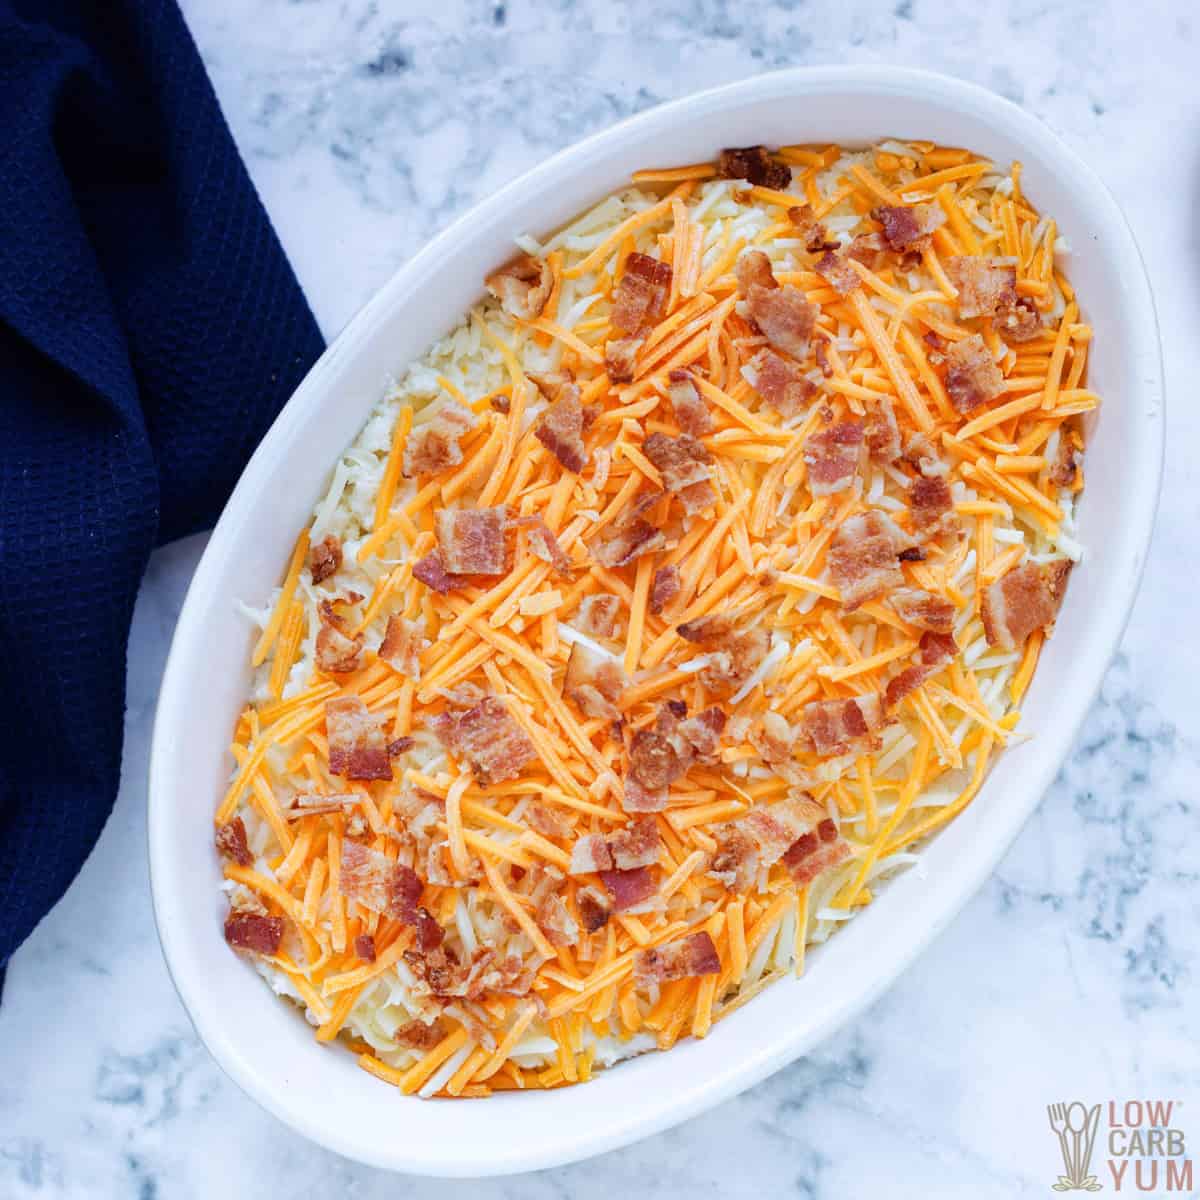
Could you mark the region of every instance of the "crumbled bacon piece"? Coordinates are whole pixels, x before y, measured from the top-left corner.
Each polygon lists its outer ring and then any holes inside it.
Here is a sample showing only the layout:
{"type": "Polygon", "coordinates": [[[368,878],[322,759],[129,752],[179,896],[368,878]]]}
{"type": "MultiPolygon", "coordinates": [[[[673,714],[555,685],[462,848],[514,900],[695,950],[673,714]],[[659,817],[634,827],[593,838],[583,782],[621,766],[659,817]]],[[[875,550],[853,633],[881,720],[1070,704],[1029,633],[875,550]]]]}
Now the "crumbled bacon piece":
{"type": "Polygon", "coordinates": [[[508,511],[503,505],[480,509],[441,509],[436,512],[436,529],[442,564],[449,575],[499,575],[505,573],[507,566],[505,535],[508,511]]]}
{"type": "Polygon", "coordinates": [[[860,752],[876,750],[879,746],[878,731],[886,722],[880,697],[874,693],[853,698],[811,702],[805,705],[802,720],[802,732],[819,756],[841,755],[853,751],[860,752]]]}
{"type": "Polygon", "coordinates": [[[586,715],[611,720],[619,719],[620,713],[617,705],[628,683],[621,660],[615,656],[599,653],[593,648],[580,641],[572,645],[568,659],[563,688],[564,694],[571,698],[586,715]]]}
{"type": "Polygon", "coordinates": [[[648,604],[651,613],[658,615],[679,594],[681,587],[681,577],[677,566],[672,563],[657,569],[654,573],[652,580],[648,604]]]}
{"type": "Polygon", "coordinates": [[[421,623],[407,620],[398,613],[392,613],[389,618],[385,633],[376,655],[404,677],[415,680],[420,677],[419,657],[424,646],[423,627],[421,623]]]}
{"type": "Polygon", "coordinates": [[[895,587],[904,585],[904,577],[899,565],[899,555],[915,544],[890,518],[878,510],[873,509],[847,518],[834,535],[827,554],[828,568],[835,584],[840,590],[843,607],[849,611],[895,587]]]}
{"type": "Polygon", "coordinates": [[[493,696],[486,696],[482,701],[459,713],[443,713],[429,719],[429,726],[440,742],[455,755],[467,761],[479,782],[486,785],[498,783],[517,777],[524,766],[538,755],[534,745],[500,700],[493,696]]]}
{"type": "Polygon", "coordinates": [[[654,895],[657,889],[655,877],[649,868],[640,867],[628,871],[616,870],[600,872],[600,879],[613,898],[612,909],[617,912],[628,912],[642,905],[654,895]]]}
{"type": "Polygon", "coordinates": [[[945,355],[946,366],[945,387],[952,404],[958,412],[966,414],[999,395],[1003,389],[1003,376],[981,335],[973,334],[953,344],[945,355]]]}
{"type": "Polygon", "coordinates": [[[534,437],[569,471],[577,475],[589,461],[582,435],[590,425],[593,414],[585,410],[581,404],[579,387],[572,383],[562,386],[556,400],[546,409],[534,430],[534,437]]]}
{"type": "MultiPolygon", "coordinates": [[[[742,369],[742,374],[768,405],[786,419],[796,415],[808,401],[814,391],[815,387],[798,365],[767,348],[763,348],[742,369]]],[[[823,352],[824,341],[818,343],[818,353],[823,352]]]]}
{"type": "Polygon", "coordinates": [[[1006,343],[1025,343],[1037,337],[1042,328],[1042,317],[1033,301],[1027,297],[1017,296],[1011,301],[1006,299],[998,306],[995,317],[995,330],[1006,343]]]}
{"type": "Polygon", "coordinates": [[[429,421],[413,429],[406,444],[403,462],[404,477],[438,473],[462,462],[463,454],[459,443],[462,436],[474,426],[476,418],[470,410],[453,401],[446,401],[429,421]]]}
{"type": "Polygon", "coordinates": [[[872,271],[878,271],[884,264],[887,252],[887,245],[882,235],[877,232],[856,235],[845,249],[846,257],[861,263],[872,271]]]}
{"type": "Polygon", "coordinates": [[[957,654],[958,647],[952,634],[931,631],[923,634],[918,647],[917,662],[906,667],[895,675],[887,684],[884,697],[885,707],[890,710],[896,707],[904,697],[923,685],[927,679],[933,676],[957,654]]]}
{"type": "Polygon", "coordinates": [[[807,357],[818,311],[817,306],[809,302],[802,291],[790,286],[767,288],[752,284],[746,297],[747,312],[771,345],[798,360],[807,357]]]}
{"type": "Polygon", "coordinates": [[[235,949],[266,956],[273,956],[278,952],[283,932],[283,922],[281,918],[265,916],[255,913],[231,911],[226,917],[224,925],[224,936],[228,945],[235,949]]]}
{"type": "Polygon", "coordinates": [[[813,269],[841,295],[845,296],[861,286],[862,280],[858,273],[851,264],[851,257],[847,250],[827,250],[815,263],[813,269]]]}
{"type": "Polygon", "coordinates": [[[846,420],[812,434],[805,441],[803,455],[807,468],[809,490],[815,496],[829,495],[848,488],[854,479],[860,463],[864,436],[863,425],[857,421],[846,420]]]}
{"type": "Polygon", "coordinates": [[[1021,647],[1031,633],[1050,624],[1056,617],[1071,564],[1067,559],[1045,564],[1024,563],[1007,572],[985,590],[981,606],[981,615],[988,643],[1010,652],[1021,647]]]}
{"type": "Polygon", "coordinates": [[[589,933],[593,933],[604,926],[610,918],[612,907],[609,897],[598,889],[590,886],[578,890],[576,894],[576,907],[585,930],[589,933]]]}
{"type": "Polygon", "coordinates": [[[546,805],[532,800],[526,808],[525,817],[530,827],[543,836],[550,838],[567,838],[571,832],[571,828],[568,823],[546,805]]]}
{"type": "Polygon", "coordinates": [[[357,695],[327,699],[325,707],[329,770],[333,774],[356,780],[393,779],[393,774],[387,750],[387,741],[379,718],[370,714],[365,703],[357,695]]]}
{"type": "Polygon", "coordinates": [[[606,838],[614,868],[623,871],[652,865],[658,861],[662,845],[656,822],[653,818],[639,818],[606,838]]]}
{"type": "Polygon", "coordinates": [[[765,628],[754,626],[741,633],[735,632],[730,618],[719,613],[685,623],[677,627],[678,634],[686,640],[696,643],[710,651],[709,662],[700,672],[700,679],[709,690],[720,695],[727,695],[736,691],[759,665],[769,649],[769,634],[765,628]]]}
{"type": "Polygon", "coordinates": [[[817,221],[810,205],[805,204],[788,208],[788,218],[796,228],[808,252],[814,254],[836,247],[837,243],[829,241],[829,235],[825,225],[817,221]]]}
{"type": "Polygon", "coordinates": [[[712,831],[718,847],[709,863],[708,872],[732,891],[744,892],[752,887],[760,869],[771,866],[782,858],[796,842],[814,829],[820,821],[827,818],[826,810],[806,795],[797,795],[766,805],[756,805],[740,818],[715,827],[712,831]]]}
{"type": "Polygon", "coordinates": [[[569,575],[573,567],[572,562],[540,515],[533,515],[517,519],[514,524],[528,528],[528,547],[534,556],[552,566],[559,575],[569,575]]]}
{"type": "Polygon", "coordinates": [[[918,476],[909,486],[907,496],[915,534],[920,537],[927,537],[944,528],[953,521],[953,500],[950,488],[944,475],[918,476]]]}
{"type": "Polygon", "coordinates": [[[242,866],[249,866],[255,859],[249,849],[244,822],[240,816],[236,816],[216,829],[215,845],[221,855],[242,866]]]}
{"type": "Polygon", "coordinates": [[[397,1028],[391,1038],[401,1045],[418,1050],[429,1050],[434,1048],[445,1038],[447,1030],[443,1022],[439,1019],[428,1022],[417,1018],[397,1028]]]}
{"type": "Polygon", "coordinates": [[[574,623],[579,632],[590,637],[613,637],[616,633],[616,624],[621,605],[620,597],[610,593],[593,593],[582,600],[574,623]]]}
{"type": "Polygon", "coordinates": [[[501,303],[502,308],[510,315],[521,320],[531,320],[540,316],[550,295],[553,285],[553,274],[548,262],[529,255],[522,255],[499,269],[485,279],[485,286],[501,303]]]}
{"type": "Polygon", "coordinates": [[[284,815],[290,820],[300,819],[306,816],[338,812],[345,813],[360,803],[361,797],[358,792],[332,794],[314,793],[297,793],[293,798],[291,808],[284,808],[284,815]]]}
{"type": "Polygon", "coordinates": [[[638,351],[645,339],[639,335],[620,338],[609,339],[605,345],[605,367],[611,383],[627,383],[633,380],[638,351]]]}
{"type": "Polygon", "coordinates": [[[340,863],[339,887],[342,895],[370,911],[401,919],[410,919],[422,892],[421,880],[412,869],[398,862],[391,862],[384,854],[358,842],[344,840],[340,863]]]}
{"type": "Polygon", "coordinates": [[[695,715],[680,722],[678,729],[697,757],[703,759],[712,758],[716,753],[727,722],[727,716],[719,706],[710,706],[695,715]]]}
{"type": "Polygon", "coordinates": [[[312,546],[309,559],[310,571],[313,584],[322,583],[340,570],[343,560],[343,553],[341,541],[331,533],[321,541],[312,546]]]}
{"type": "Polygon", "coordinates": [[[1082,459],[1070,433],[1064,430],[1060,436],[1055,458],[1048,472],[1050,481],[1060,488],[1071,488],[1075,485],[1082,459]]]}
{"type": "Polygon", "coordinates": [[[902,619],[920,629],[943,633],[949,633],[953,626],[955,609],[953,604],[927,591],[915,588],[903,587],[894,590],[887,598],[887,602],[902,619]]]}
{"type": "Polygon", "coordinates": [[[990,258],[966,255],[949,257],[946,261],[946,271],[958,293],[957,303],[960,316],[967,319],[994,315],[999,307],[1016,303],[1016,267],[990,258]]]}
{"type": "Polygon", "coordinates": [[[673,943],[637,951],[634,957],[634,980],[636,985],[643,988],[680,979],[718,974],[721,969],[721,962],[711,937],[707,931],[699,931],[673,943]]]}
{"type": "Polygon", "coordinates": [[[446,594],[463,583],[460,578],[447,572],[439,552],[433,551],[416,562],[412,571],[413,577],[439,594],[446,594]]]}
{"type": "Polygon", "coordinates": [[[770,290],[779,286],[774,274],[770,259],[762,250],[753,250],[742,253],[735,265],[735,275],[738,285],[739,293],[744,297],[748,297],[753,287],[757,286],[770,290]]]}
{"type": "Polygon", "coordinates": [[[374,962],[377,956],[375,940],[371,934],[361,934],[356,937],[354,943],[355,954],[360,959],[366,962],[374,962]]]}
{"type": "Polygon", "coordinates": [[[646,456],[661,473],[664,485],[680,502],[689,515],[699,512],[716,502],[716,494],[710,482],[712,456],[702,442],[686,433],[674,438],[655,431],[644,440],[643,449],[646,456]]]}
{"type": "Polygon", "coordinates": [[[829,380],[834,374],[834,369],[828,355],[829,341],[823,337],[819,337],[814,344],[814,356],[818,367],[823,377],[829,380]]]}
{"type": "Polygon", "coordinates": [[[543,898],[536,911],[536,920],[550,944],[556,947],[571,946],[578,942],[580,934],[579,924],[572,917],[560,895],[552,893],[543,898]]]}
{"type": "Polygon", "coordinates": [[[409,736],[401,736],[401,737],[389,740],[387,746],[387,751],[390,758],[395,758],[411,750],[415,744],[415,740],[409,736]]]}
{"type": "Polygon", "coordinates": [[[315,641],[315,653],[316,665],[321,671],[332,674],[344,674],[360,669],[364,643],[363,634],[349,635],[342,620],[335,612],[332,604],[324,602],[319,607],[320,625],[315,641]]]}
{"type": "Polygon", "coordinates": [[[850,855],[850,846],[839,837],[836,825],[832,819],[826,818],[813,830],[799,838],[788,850],[782,861],[796,883],[802,885],[809,883],[824,871],[845,861],[850,855]]]}
{"type": "Polygon", "coordinates": [[[870,459],[875,463],[888,464],[895,462],[901,455],[900,432],[892,403],[886,397],[880,399],[867,417],[864,430],[864,439],[870,459]]]}
{"type": "Polygon", "coordinates": [[[668,787],[648,788],[642,784],[632,775],[627,775],[623,782],[621,805],[626,813],[648,813],[661,812],[667,807],[668,797],[668,787]]]}
{"type": "Polygon", "coordinates": [[[912,206],[880,206],[870,214],[883,225],[883,235],[892,250],[903,253],[920,253],[928,248],[933,232],[945,222],[946,216],[937,204],[923,203],[912,206]]]}
{"type": "Polygon", "coordinates": [[[644,554],[657,551],[665,545],[665,538],[662,532],[639,515],[631,518],[627,517],[616,524],[611,535],[594,548],[593,556],[602,566],[613,568],[625,566],[644,554]]]}
{"type": "Polygon", "coordinates": [[[656,323],[664,313],[671,286],[672,276],[671,265],[635,251],[626,258],[622,275],[614,290],[610,324],[615,330],[627,335],[636,334],[647,326],[656,323]]]}
{"type": "Polygon", "coordinates": [[[949,475],[949,465],[937,455],[935,448],[929,438],[924,433],[912,432],[906,441],[904,453],[905,459],[918,470],[921,475],[927,477],[949,475]]]}
{"type": "Polygon", "coordinates": [[[630,766],[628,775],[644,788],[653,791],[665,788],[687,770],[688,764],[667,735],[655,728],[645,728],[637,731],[633,736],[629,751],[630,766]]]}
{"type": "Polygon", "coordinates": [[[701,397],[691,371],[677,368],[670,371],[668,392],[677,423],[683,432],[694,437],[700,437],[712,431],[714,425],[711,413],[701,397]]]}
{"type": "Polygon", "coordinates": [[[764,713],[761,726],[751,730],[749,737],[751,744],[759,753],[764,762],[769,765],[783,764],[789,760],[795,740],[795,735],[788,721],[779,713],[769,710],[764,713]]]}
{"type": "Polygon", "coordinates": [[[791,184],[792,176],[790,167],[771,158],[765,146],[757,145],[748,147],[722,149],[718,161],[718,174],[721,178],[746,180],[753,185],[766,187],[775,190],[784,190],[791,184]]]}

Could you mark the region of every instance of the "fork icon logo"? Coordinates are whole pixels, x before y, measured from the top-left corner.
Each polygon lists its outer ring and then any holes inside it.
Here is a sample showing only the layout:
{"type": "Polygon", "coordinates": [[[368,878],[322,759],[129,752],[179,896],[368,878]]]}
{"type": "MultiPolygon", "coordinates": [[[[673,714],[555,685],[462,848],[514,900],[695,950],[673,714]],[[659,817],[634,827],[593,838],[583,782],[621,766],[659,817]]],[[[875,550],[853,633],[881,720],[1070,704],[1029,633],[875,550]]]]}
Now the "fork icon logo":
{"type": "Polygon", "coordinates": [[[1088,1108],[1081,1101],[1051,1103],[1047,1108],[1051,1129],[1058,1136],[1065,1171],[1052,1186],[1055,1191],[1100,1191],[1103,1185],[1089,1172],[1101,1110],[1100,1103],[1088,1108]]]}

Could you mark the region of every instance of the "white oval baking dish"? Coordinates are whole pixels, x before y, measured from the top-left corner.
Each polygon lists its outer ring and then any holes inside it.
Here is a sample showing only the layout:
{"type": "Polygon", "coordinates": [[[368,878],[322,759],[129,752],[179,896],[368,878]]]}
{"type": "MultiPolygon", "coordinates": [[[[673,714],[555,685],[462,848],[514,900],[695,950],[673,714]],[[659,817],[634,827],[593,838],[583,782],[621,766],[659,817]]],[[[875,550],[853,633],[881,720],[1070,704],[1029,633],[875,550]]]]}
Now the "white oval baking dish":
{"type": "Polygon", "coordinates": [[[1153,304],[1139,250],[1114,200],[1096,176],[1042,124],[1010,103],[972,85],[932,74],[878,67],[787,70],[698,94],[642,114],[564,151],[496,193],[431,242],[364,307],[311,370],[254,455],[215,529],[187,594],[163,679],[151,755],[148,824],[152,887],[158,928],[170,972],[196,1029],[222,1068],[255,1100],[304,1135],[348,1157],[383,1167],[424,1174],[478,1176],[542,1168],[609,1150],[671,1125],[755,1083],[800,1055],[874,999],[954,915],[988,875],[1038,802],[1069,748],[1122,632],[1138,583],[1156,506],[1163,444],[1162,372],[1153,304]],[[234,600],[260,601],[278,581],[286,552],[322,490],[336,451],[353,438],[385,383],[477,301],[485,273],[511,255],[514,234],[551,230],[644,168],[712,159],[723,146],[833,141],[854,146],[889,136],[933,140],[1025,164],[1025,191],[1054,218],[1073,247],[1070,273],[1096,334],[1089,379],[1105,400],[1091,433],[1079,522],[1088,557],[1073,575],[1064,610],[1026,701],[1024,726],[1037,736],[1002,758],[974,804],[927,847],[923,868],[897,876],[882,898],[812,956],[804,979],[778,983],[700,1040],[627,1062],[583,1086],[535,1094],[501,1094],[483,1101],[427,1102],[402,1097],[359,1069],[350,1053],[316,1044],[309,1028],[225,947],[211,819],[231,769],[225,747],[247,688],[250,631],[234,600]]]}

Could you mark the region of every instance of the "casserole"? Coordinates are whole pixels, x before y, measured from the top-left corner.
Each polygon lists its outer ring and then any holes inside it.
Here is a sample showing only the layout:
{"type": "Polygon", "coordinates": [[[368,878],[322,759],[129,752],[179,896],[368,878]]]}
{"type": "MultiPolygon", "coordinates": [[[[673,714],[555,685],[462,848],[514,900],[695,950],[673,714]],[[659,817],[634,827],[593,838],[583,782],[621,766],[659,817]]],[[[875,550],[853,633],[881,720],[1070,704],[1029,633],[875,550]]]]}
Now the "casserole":
{"type": "Polygon", "coordinates": [[[313,369],[256,453],[219,523],[189,591],[164,677],[151,761],[149,835],[156,916],[170,970],[200,1034],[232,1077],[275,1114],[330,1148],[375,1165],[435,1174],[476,1175],[543,1167],[612,1148],[683,1118],[776,1070],[871,1000],[954,913],[989,872],[1057,769],[1115,646],[1133,597],[1153,517],[1162,450],[1161,376],[1152,304],[1133,240],[1102,184],[1042,127],[1008,103],[964,84],[918,73],[878,69],[822,69],[779,73],[689,98],[632,120],[563,153],[498,193],[428,246],[359,314],[313,369]],[[213,862],[196,862],[226,766],[221,752],[245,691],[248,632],[235,607],[236,597],[266,593],[279,573],[277,553],[311,509],[329,465],[328,448],[349,442],[387,379],[443,332],[476,300],[481,277],[508,256],[514,234],[550,230],[648,164],[709,159],[724,145],[828,141],[856,145],[888,136],[926,138],[1024,164],[1025,188],[1041,209],[1054,214],[1074,250],[1068,269],[1097,334],[1090,379],[1107,404],[1088,436],[1089,483],[1078,512],[1081,536],[1090,552],[1068,593],[1058,635],[1048,643],[1024,711],[1038,737],[1002,758],[975,804],[925,850],[923,870],[896,879],[884,904],[864,913],[814,957],[804,980],[782,982],[722,1024],[721,1036],[677,1046],[673,1055],[636,1060],[576,1091],[492,1097],[488,1105],[425,1105],[386,1095],[347,1058],[324,1054],[223,947],[213,862]],[[432,300],[420,289],[435,267],[440,287],[432,300]]]}

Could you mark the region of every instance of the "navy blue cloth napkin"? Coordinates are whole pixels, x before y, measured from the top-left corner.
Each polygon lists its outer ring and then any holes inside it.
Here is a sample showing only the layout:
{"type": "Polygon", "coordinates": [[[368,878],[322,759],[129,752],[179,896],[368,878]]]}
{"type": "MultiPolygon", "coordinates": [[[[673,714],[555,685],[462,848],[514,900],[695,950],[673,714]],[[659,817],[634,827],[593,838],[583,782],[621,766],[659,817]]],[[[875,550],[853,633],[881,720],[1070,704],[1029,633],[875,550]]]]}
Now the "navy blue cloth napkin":
{"type": "Polygon", "coordinates": [[[121,755],[127,635],[139,581],[154,546],[211,525],[256,443],[322,348],[319,331],[235,148],[190,35],[173,0],[0,0],[0,731],[0,967],[69,885],[98,837],[117,793],[121,755]]]}

